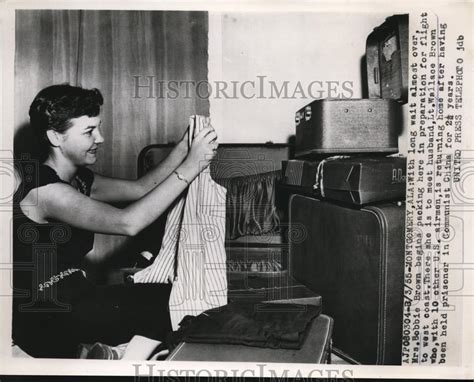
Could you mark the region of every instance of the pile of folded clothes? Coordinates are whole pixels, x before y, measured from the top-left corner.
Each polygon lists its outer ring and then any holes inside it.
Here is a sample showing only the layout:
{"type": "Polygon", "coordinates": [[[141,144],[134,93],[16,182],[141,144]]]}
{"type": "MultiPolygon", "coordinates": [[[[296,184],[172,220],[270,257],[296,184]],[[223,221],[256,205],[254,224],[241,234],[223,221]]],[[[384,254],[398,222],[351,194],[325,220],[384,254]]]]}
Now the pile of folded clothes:
{"type": "Polygon", "coordinates": [[[181,321],[179,330],[171,334],[168,342],[171,348],[175,347],[180,341],[188,342],[230,344],[236,344],[259,347],[293,349],[300,349],[303,344],[311,323],[321,312],[321,306],[286,303],[232,303],[224,306],[206,311],[197,316],[187,316],[181,321]]]}

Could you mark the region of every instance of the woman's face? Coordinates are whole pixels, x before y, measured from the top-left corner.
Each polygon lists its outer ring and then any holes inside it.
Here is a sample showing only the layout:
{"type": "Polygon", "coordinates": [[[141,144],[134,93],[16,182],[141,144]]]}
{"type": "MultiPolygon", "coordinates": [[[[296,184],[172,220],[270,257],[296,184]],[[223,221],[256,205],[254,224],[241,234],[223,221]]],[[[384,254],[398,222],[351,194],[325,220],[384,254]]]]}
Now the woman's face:
{"type": "Polygon", "coordinates": [[[96,153],[99,146],[104,140],[99,130],[101,122],[100,116],[92,117],[86,116],[70,119],[71,127],[61,134],[62,138],[60,145],[60,150],[63,155],[73,163],[78,166],[90,165],[96,163],[96,153]]]}

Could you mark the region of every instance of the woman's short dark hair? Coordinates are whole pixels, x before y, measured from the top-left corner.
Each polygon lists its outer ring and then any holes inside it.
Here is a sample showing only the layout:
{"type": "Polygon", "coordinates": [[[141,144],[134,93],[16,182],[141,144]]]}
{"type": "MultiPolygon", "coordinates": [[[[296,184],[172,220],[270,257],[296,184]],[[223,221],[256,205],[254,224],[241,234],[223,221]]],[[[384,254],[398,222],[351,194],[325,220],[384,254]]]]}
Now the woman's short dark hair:
{"type": "Polygon", "coordinates": [[[31,125],[38,135],[41,140],[49,143],[46,133],[49,129],[62,133],[71,127],[71,119],[86,115],[92,117],[99,115],[101,106],[103,103],[103,96],[97,88],[87,89],[67,84],[60,84],[47,87],[41,90],[34,99],[30,107],[29,113],[31,125]]]}

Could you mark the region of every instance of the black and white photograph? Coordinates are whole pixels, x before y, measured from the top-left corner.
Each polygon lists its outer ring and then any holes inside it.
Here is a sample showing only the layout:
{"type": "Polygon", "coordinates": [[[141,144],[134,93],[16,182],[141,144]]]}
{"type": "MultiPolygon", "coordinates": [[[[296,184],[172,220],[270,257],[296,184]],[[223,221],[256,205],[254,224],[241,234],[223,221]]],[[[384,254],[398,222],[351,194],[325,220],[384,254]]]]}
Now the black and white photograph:
{"type": "Polygon", "coordinates": [[[2,176],[2,307],[0,375],[74,374],[152,376],[285,377],[353,378],[366,375],[410,376],[411,367],[416,375],[472,377],[472,256],[469,245],[473,217],[474,155],[469,129],[472,122],[472,2],[447,2],[436,5],[341,2],[266,6],[260,1],[245,5],[164,3],[116,6],[57,3],[41,6],[11,1],[2,10],[3,30],[11,39],[2,38],[2,176]]]}

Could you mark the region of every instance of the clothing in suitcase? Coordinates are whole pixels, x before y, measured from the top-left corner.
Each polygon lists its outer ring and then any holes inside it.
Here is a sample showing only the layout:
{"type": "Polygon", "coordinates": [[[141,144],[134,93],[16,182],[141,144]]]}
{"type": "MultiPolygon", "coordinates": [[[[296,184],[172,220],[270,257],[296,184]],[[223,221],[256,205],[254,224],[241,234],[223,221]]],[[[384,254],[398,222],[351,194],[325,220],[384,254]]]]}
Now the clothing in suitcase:
{"type": "Polygon", "coordinates": [[[243,345],[191,343],[183,342],[176,347],[167,359],[170,361],[198,361],[231,362],[243,362],[260,363],[264,362],[287,363],[330,363],[331,345],[331,338],[333,323],[332,318],[326,315],[321,314],[312,321],[311,326],[302,347],[298,350],[292,349],[276,349],[252,347],[243,345]]]}
{"type": "Polygon", "coordinates": [[[405,207],[396,203],[385,203],[362,208],[351,208],[301,195],[293,195],[290,200],[290,224],[304,224],[307,228],[307,238],[290,244],[290,271],[295,278],[322,296],[324,303],[322,312],[334,318],[334,330],[333,337],[335,352],[346,358],[362,364],[401,364],[402,309],[403,293],[405,207]]]}
{"type": "Polygon", "coordinates": [[[279,245],[271,242],[269,237],[269,242],[252,243],[252,245],[243,246],[237,242],[227,244],[226,250],[227,258],[228,303],[237,302],[248,303],[270,301],[290,301],[295,303],[316,305],[320,306],[322,302],[321,296],[295,280],[288,272],[288,245],[279,245]]]}

